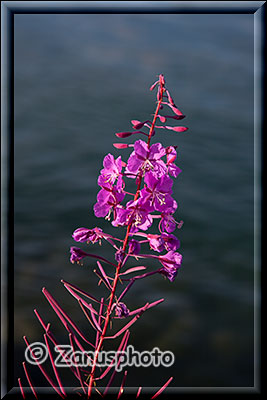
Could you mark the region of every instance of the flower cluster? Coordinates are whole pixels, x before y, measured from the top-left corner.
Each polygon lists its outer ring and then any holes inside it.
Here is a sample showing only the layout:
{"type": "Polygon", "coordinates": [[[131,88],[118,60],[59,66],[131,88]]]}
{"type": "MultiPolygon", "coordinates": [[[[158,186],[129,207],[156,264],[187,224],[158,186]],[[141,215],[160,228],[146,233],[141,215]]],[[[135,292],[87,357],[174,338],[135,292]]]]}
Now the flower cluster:
{"type": "MultiPolygon", "coordinates": [[[[103,168],[98,179],[98,184],[101,188],[97,196],[97,201],[94,207],[95,217],[104,217],[112,222],[113,227],[127,227],[129,231],[129,236],[139,235],[144,236],[146,240],[139,241],[135,239],[130,240],[128,244],[128,252],[116,247],[115,260],[122,264],[126,256],[133,256],[140,253],[141,243],[148,242],[152,250],[160,253],[166,250],[165,259],[170,258],[172,267],[170,268],[168,263],[163,263],[163,267],[157,271],[166,276],[169,280],[173,281],[181,264],[182,255],[174,252],[180,247],[180,242],[172,233],[175,229],[180,227],[180,223],[175,220],[174,214],[177,208],[177,203],[172,196],[173,180],[181,173],[181,169],[175,163],[177,156],[176,146],[169,146],[165,148],[161,143],[150,144],[151,137],[155,135],[156,129],[166,129],[178,132],[187,131],[186,127],[165,125],[167,119],[179,120],[185,117],[175,104],[169,92],[165,87],[165,79],[161,74],[158,81],[150,87],[152,91],[158,85],[157,101],[159,106],[153,120],[147,120],[143,122],[136,120],[131,121],[134,130],[130,132],[122,132],[116,133],[116,137],[125,138],[138,133],[148,136],[148,141],[138,139],[132,144],[113,143],[116,148],[134,148],[129,156],[127,162],[123,162],[121,156],[116,158],[111,154],[106,155],[103,161],[103,168]],[[126,191],[126,179],[136,179],[137,190],[135,194],[131,194],[126,191]],[[152,226],[154,221],[158,222],[159,234],[143,234],[152,226]],[[165,107],[172,111],[172,115],[162,114],[165,107]],[[148,132],[140,131],[140,129],[148,129],[148,132]],[[125,200],[129,195],[133,198],[125,200]],[[158,121],[163,124],[157,125],[158,121]]],[[[85,233],[85,228],[80,228],[75,231],[73,236],[75,240],[95,243],[100,240],[102,231],[96,228],[85,233]]],[[[75,251],[77,254],[77,248],[71,250],[71,260],[75,259],[75,251]]],[[[114,241],[118,240],[113,236],[114,241]]]]}

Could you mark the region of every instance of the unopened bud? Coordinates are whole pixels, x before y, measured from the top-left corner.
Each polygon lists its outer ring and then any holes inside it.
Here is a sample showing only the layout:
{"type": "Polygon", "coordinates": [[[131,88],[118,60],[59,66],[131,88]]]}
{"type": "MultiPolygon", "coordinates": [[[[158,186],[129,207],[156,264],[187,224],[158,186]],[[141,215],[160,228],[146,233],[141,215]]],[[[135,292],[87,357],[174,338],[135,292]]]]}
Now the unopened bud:
{"type": "Polygon", "coordinates": [[[120,138],[125,138],[130,136],[134,133],[130,132],[119,132],[114,134],[116,135],[116,136],[120,138]]]}
{"type": "Polygon", "coordinates": [[[120,143],[113,143],[113,146],[118,149],[122,149],[127,148],[130,146],[128,144],[120,143]]]}

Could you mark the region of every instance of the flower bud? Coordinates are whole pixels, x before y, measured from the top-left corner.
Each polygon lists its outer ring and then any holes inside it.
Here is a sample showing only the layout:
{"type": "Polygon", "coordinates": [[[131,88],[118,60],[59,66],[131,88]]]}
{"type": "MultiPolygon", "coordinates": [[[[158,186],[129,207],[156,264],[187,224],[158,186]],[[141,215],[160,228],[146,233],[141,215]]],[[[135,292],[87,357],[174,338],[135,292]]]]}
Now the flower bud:
{"type": "Polygon", "coordinates": [[[119,132],[114,134],[116,135],[116,136],[120,138],[125,138],[130,136],[134,133],[130,132],[119,132]]]}
{"type": "Polygon", "coordinates": [[[166,129],[172,130],[176,132],[183,132],[188,130],[188,129],[187,127],[177,126],[173,127],[169,126],[165,126],[166,129]]]}
{"type": "Polygon", "coordinates": [[[128,144],[120,143],[113,143],[113,146],[118,149],[122,149],[127,148],[130,146],[128,144]]]}

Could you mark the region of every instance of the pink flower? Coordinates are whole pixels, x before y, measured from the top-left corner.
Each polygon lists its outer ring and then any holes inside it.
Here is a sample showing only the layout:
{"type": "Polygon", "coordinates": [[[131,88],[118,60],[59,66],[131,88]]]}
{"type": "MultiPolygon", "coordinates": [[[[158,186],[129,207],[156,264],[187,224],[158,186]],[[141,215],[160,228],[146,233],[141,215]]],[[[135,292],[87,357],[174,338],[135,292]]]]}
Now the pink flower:
{"type": "Polygon", "coordinates": [[[176,178],[182,171],[174,162],[175,161],[177,157],[177,153],[174,147],[172,146],[170,146],[166,148],[167,163],[168,169],[168,173],[176,178]]]}
{"type": "Polygon", "coordinates": [[[174,235],[163,232],[161,235],[156,235],[148,234],[147,237],[149,241],[150,246],[154,251],[161,252],[164,250],[170,251],[172,250],[173,251],[177,250],[180,246],[180,242],[174,235]]]}
{"type": "Polygon", "coordinates": [[[102,231],[103,233],[102,229],[96,227],[92,229],[82,228],[84,227],[80,228],[79,228],[74,231],[72,236],[75,241],[80,242],[85,242],[90,243],[88,242],[96,243],[97,241],[101,241],[102,236],[103,238],[102,231]]]}
{"type": "Polygon", "coordinates": [[[137,140],[134,145],[134,150],[131,154],[128,160],[127,166],[125,172],[126,174],[135,175],[141,171],[143,174],[148,171],[152,171],[155,176],[159,177],[166,173],[167,169],[166,165],[161,159],[166,153],[165,148],[159,143],[152,144],[150,148],[147,143],[141,140],[137,140]]]}
{"type": "Polygon", "coordinates": [[[158,180],[152,172],[148,172],[145,177],[145,181],[146,185],[144,189],[141,190],[141,196],[144,200],[146,202],[157,211],[163,212],[169,209],[173,206],[174,201],[172,197],[171,198],[173,181],[166,175],[162,175],[158,180]]]}
{"type": "Polygon", "coordinates": [[[119,176],[121,172],[122,168],[122,164],[120,155],[116,160],[115,160],[113,155],[109,153],[105,158],[104,157],[103,164],[104,168],[101,171],[101,173],[98,179],[98,184],[101,186],[108,184],[113,184],[119,176]]]}
{"type": "Polygon", "coordinates": [[[173,282],[178,272],[178,270],[181,266],[182,260],[182,256],[179,252],[169,251],[166,255],[162,256],[159,256],[159,260],[162,264],[164,268],[161,268],[161,273],[167,277],[171,282],[173,282]]]}
{"type": "Polygon", "coordinates": [[[149,205],[144,203],[140,197],[139,199],[134,201],[130,201],[126,204],[126,208],[119,208],[117,211],[117,215],[116,219],[111,223],[115,226],[123,226],[131,224],[131,234],[139,230],[146,230],[152,225],[153,221],[152,216],[148,213],[154,210],[149,205]]]}

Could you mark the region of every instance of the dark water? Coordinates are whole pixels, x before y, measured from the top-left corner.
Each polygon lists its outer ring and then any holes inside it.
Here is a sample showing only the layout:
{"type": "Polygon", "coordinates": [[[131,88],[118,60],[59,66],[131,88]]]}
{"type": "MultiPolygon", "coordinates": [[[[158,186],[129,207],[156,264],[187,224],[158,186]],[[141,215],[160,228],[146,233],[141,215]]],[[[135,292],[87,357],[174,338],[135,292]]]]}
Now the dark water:
{"type": "MultiPolygon", "coordinates": [[[[40,291],[46,286],[87,332],[91,332],[74,301],[62,288],[61,277],[96,295],[103,294],[92,271],[95,262],[85,262],[84,268],[69,263],[69,246],[74,245],[70,234],[79,226],[100,226],[108,232],[112,231],[107,222],[96,218],[92,210],[98,189],[96,182],[104,155],[111,152],[118,157],[119,151],[113,148],[114,131],[130,130],[130,119],[147,119],[154,110],[154,94],[147,90],[159,73],[163,73],[176,103],[187,116],[183,123],[190,128],[186,134],[160,133],[157,139],[165,145],[178,145],[178,164],[183,172],[174,184],[174,196],[180,205],[176,217],[185,221],[183,229],[178,233],[185,262],[174,284],[157,277],[136,284],[128,298],[128,308],[134,308],[164,296],[165,302],[145,315],[134,327],[131,342],[138,350],[151,349],[155,346],[175,352],[176,362],[170,369],[148,371],[132,370],[127,384],[134,386],[157,386],[174,375],[173,387],[249,387],[254,385],[254,253],[253,249],[254,197],[253,177],[254,169],[253,85],[253,15],[16,15],[15,20],[15,337],[17,373],[22,375],[20,365],[23,350],[22,335],[33,341],[42,339],[42,331],[34,317],[33,308],[37,308],[47,321],[51,321],[55,331],[60,337],[64,332],[40,291]]],[[[110,248],[106,245],[100,249],[103,256],[110,257],[110,248]]]]}

